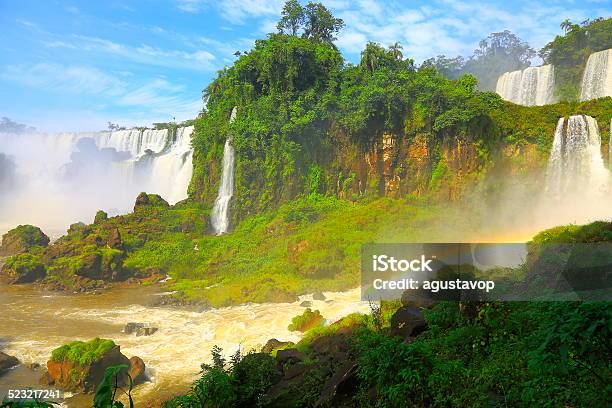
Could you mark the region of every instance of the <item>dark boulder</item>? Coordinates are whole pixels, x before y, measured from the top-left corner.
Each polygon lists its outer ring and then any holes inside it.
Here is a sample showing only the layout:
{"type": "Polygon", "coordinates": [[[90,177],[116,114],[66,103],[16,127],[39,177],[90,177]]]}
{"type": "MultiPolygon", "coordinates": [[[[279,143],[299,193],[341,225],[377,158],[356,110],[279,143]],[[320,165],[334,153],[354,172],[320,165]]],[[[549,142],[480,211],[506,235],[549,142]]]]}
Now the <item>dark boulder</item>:
{"type": "Polygon", "coordinates": [[[50,241],[49,237],[44,234],[40,228],[30,225],[20,225],[2,236],[2,244],[0,247],[0,256],[9,256],[21,253],[27,252],[34,247],[46,247],[50,241]]]}
{"type": "Polygon", "coordinates": [[[427,324],[422,312],[421,309],[410,306],[404,306],[397,310],[390,319],[391,330],[391,334],[402,337],[404,339],[415,336],[426,330],[427,324]]]}
{"type": "Polygon", "coordinates": [[[294,345],[294,343],[289,341],[286,342],[278,340],[274,338],[269,340],[268,340],[264,346],[263,346],[261,352],[270,354],[273,350],[281,348],[290,347],[294,345]]]}
{"type": "Polygon", "coordinates": [[[154,327],[147,323],[139,323],[131,322],[127,323],[123,330],[124,333],[129,334],[134,334],[137,336],[148,336],[153,334],[158,331],[158,327],[154,327]]]}
{"type": "Polygon", "coordinates": [[[308,308],[313,306],[311,305],[313,305],[311,301],[302,301],[300,304],[301,307],[305,307],[308,308]]]}
{"type": "Polygon", "coordinates": [[[16,358],[12,356],[6,354],[2,352],[0,352],[0,375],[5,371],[18,365],[19,365],[19,360],[16,358]]]}

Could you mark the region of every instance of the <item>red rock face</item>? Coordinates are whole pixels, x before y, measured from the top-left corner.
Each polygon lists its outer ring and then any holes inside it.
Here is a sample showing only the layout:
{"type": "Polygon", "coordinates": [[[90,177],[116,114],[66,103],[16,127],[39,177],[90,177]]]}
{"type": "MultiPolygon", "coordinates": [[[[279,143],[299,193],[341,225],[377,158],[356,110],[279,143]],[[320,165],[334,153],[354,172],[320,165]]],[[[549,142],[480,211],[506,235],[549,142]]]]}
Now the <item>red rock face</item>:
{"type": "MultiPolygon", "coordinates": [[[[96,386],[102,381],[106,368],[111,366],[122,365],[130,366],[130,360],[120,352],[120,347],[116,346],[108,352],[99,360],[91,364],[84,365],[80,365],[70,361],[56,362],[50,359],[47,363],[47,373],[42,378],[47,382],[66,390],[71,391],[90,393],[94,391],[96,386]]],[[[127,369],[120,378],[120,384],[124,384],[127,378],[127,369]]],[[[144,363],[142,363],[142,371],[144,374],[144,363]]],[[[136,368],[133,369],[137,372],[136,368]]]]}

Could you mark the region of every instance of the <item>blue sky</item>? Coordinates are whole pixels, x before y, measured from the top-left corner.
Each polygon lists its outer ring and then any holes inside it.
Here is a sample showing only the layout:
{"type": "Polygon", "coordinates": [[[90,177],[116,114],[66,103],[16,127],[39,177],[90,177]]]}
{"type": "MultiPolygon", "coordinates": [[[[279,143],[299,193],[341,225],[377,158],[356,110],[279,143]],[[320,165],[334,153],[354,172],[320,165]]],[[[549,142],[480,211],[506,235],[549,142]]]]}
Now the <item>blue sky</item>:
{"type": "MultiPolygon", "coordinates": [[[[45,0],[0,0],[0,114],[46,131],[100,130],[110,121],[126,126],[149,125],[154,121],[182,120],[194,117],[202,107],[201,91],[213,78],[217,70],[232,62],[235,50],[249,50],[255,40],[274,30],[283,2],[276,0],[141,0],[67,1],[45,0]]],[[[331,0],[322,2],[347,23],[337,42],[348,61],[357,62],[360,50],[369,39],[387,45],[399,40],[404,47],[404,54],[420,61],[434,55],[470,55],[480,39],[494,31],[511,30],[538,49],[560,32],[559,23],[566,18],[577,21],[611,14],[611,2],[599,0],[563,1],[481,1],[435,0],[431,1],[331,0]]]]}

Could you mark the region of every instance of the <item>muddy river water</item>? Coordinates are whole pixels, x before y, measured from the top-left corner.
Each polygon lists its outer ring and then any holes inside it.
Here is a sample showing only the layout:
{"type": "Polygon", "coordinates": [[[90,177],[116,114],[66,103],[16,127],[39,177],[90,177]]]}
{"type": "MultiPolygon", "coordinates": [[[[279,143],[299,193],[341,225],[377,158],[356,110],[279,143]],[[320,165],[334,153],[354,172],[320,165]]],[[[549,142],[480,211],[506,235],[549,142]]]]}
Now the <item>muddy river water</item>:
{"type": "MultiPolygon", "coordinates": [[[[42,388],[37,384],[43,370],[32,370],[29,365],[35,362],[44,367],[53,349],[69,341],[86,340],[96,337],[112,339],[121,347],[122,353],[129,357],[136,355],[144,360],[150,381],[137,387],[133,393],[138,408],[188,389],[190,384],[197,376],[202,362],[210,361],[210,349],[215,345],[220,346],[228,356],[239,348],[247,350],[261,346],[270,338],[298,341],[301,334],[286,329],[292,317],[303,312],[304,308],[299,304],[304,300],[312,301],[312,308],[320,310],[329,323],[353,312],[369,312],[368,304],[359,300],[359,289],[337,293],[325,292],[326,301],[314,300],[308,295],[293,303],[273,304],[254,304],[201,311],[189,309],[150,306],[164,289],[160,286],[117,289],[99,294],[82,294],[74,295],[42,291],[38,288],[29,286],[0,286],[0,350],[19,359],[23,364],[0,377],[0,394],[4,395],[6,389],[27,387],[42,388]],[[148,337],[121,333],[128,322],[143,322],[158,327],[159,331],[148,337]]],[[[91,396],[77,396],[66,399],[64,405],[71,407],[91,406],[91,396]]]]}

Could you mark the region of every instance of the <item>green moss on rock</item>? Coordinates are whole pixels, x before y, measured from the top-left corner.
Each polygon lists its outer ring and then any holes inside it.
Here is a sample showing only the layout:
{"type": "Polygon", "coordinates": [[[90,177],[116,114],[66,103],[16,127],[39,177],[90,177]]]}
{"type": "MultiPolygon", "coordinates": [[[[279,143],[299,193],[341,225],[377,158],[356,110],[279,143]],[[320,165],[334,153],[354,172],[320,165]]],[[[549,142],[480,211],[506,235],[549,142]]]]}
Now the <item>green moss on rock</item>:
{"type": "Polygon", "coordinates": [[[14,255],[20,253],[27,252],[38,247],[44,247],[48,245],[50,241],[49,237],[43,233],[41,229],[32,225],[19,225],[2,236],[2,244],[0,247],[0,256],[14,255]]]}
{"type": "Polygon", "coordinates": [[[55,362],[62,362],[69,361],[81,365],[91,364],[99,360],[108,352],[116,346],[112,340],[96,338],[87,342],[79,341],[74,341],[66,344],[52,351],[52,360],[55,362]]]}

